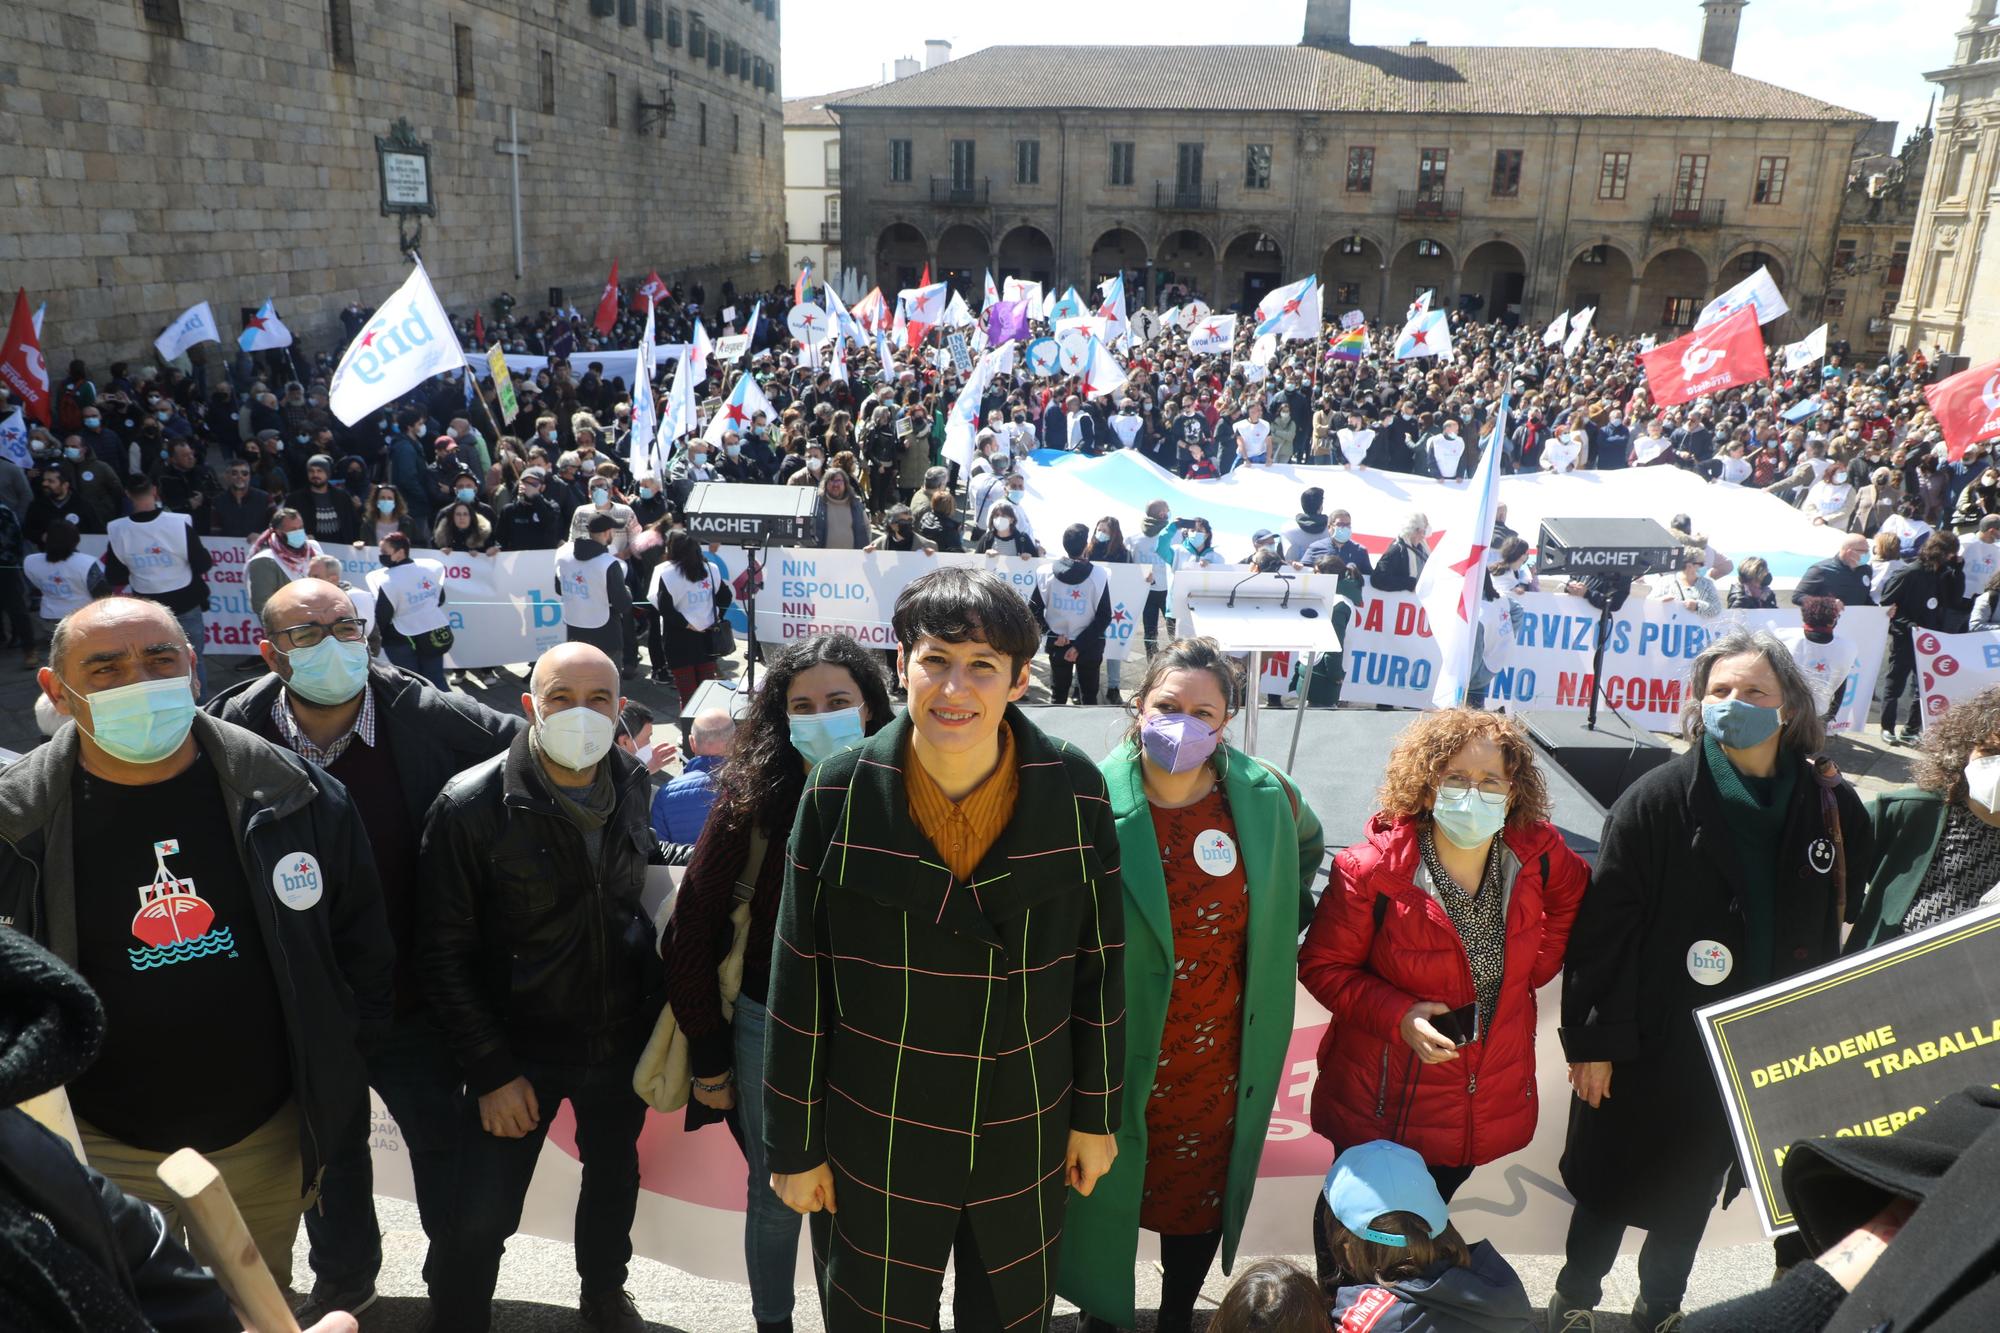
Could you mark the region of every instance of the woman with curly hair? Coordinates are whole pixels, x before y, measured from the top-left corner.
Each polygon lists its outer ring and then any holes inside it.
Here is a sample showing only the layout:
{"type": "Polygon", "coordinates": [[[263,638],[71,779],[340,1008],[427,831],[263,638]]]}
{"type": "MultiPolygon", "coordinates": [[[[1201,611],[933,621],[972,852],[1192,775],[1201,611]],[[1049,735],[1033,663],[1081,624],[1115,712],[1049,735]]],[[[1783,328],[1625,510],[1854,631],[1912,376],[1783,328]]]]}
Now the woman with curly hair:
{"type": "Polygon", "coordinates": [[[1868,803],[1876,834],[1873,861],[1864,867],[1867,889],[1846,948],[1851,952],[1948,919],[1976,907],[2000,879],[2000,685],[1958,703],[1925,728],[1915,767],[1916,785],[1886,792],[1868,803]]]}
{"type": "MultiPolygon", "coordinates": [[[[1462,707],[1421,715],[1401,733],[1388,760],[1375,814],[1362,841],[1339,853],[1299,956],[1300,981],[1331,1013],[1312,1098],[1312,1127],[1340,1148],[1388,1138],[1419,1152],[1447,1201],[1477,1166],[1525,1147],[1536,1131],[1535,992],[1557,976],[1590,872],[1550,821],[1549,795],[1528,736],[1518,722],[1462,707]]],[[[1322,1277],[1334,1276],[1335,1264],[1320,1242],[1322,1277]]],[[[1315,1235],[1325,1235],[1324,1200],[1316,1205],[1315,1235]]]]}
{"type": "Polygon", "coordinates": [[[786,648],[771,661],[748,716],[739,722],[728,761],[720,770],[718,798],[692,854],[662,947],[673,1013],[688,1044],[693,1088],[687,1123],[690,1130],[728,1114],[749,1167],[744,1241],[753,1315],[760,1333],[790,1329],[800,1220],[771,1189],[764,1147],[764,1041],[772,946],[791,828],[812,765],[871,736],[894,718],[887,680],[876,653],[835,632],[786,648]],[[746,930],[741,989],[731,1015],[721,1005],[716,974],[737,929],[746,930]]]}

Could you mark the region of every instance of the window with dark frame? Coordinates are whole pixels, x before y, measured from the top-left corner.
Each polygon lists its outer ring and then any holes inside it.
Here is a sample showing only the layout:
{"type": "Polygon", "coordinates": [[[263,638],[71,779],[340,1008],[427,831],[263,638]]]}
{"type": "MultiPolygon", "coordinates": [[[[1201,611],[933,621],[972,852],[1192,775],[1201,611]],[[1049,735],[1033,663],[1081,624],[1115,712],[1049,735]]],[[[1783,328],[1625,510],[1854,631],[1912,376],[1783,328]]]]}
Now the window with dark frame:
{"type": "Polygon", "coordinates": [[[1360,301],[1359,291],[1361,284],[1351,282],[1335,283],[1335,304],[1340,305],[1358,305],[1360,301]]]}
{"type": "Polygon", "coordinates": [[[758,154],[761,159],[767,156],[767,138],[768,122],[759,119],[759,145],[758,154]]]}
{"type": "Polygon", "coordinates": [[[723,46],[722,39],[711,33],[707,45],[707,63],[710,68],[717,68],[721,65],[723,46]]]}
{"type": "Polygon", "coordinates": [[[1267,143],[1259,144],[1254,143],[1246,146],[1244,185],[1246,189],[1263,190],[1270,188],[1273,158],[1273,145],[1267,143]]]}
{"type": "Polygon", "coordinates": [[[631,27],[637,25],[637,0],[618,0],[618,15],[621,26],[631,27]]]}
{"type": "Polygon", "coordinates": [[[680,48],[683,38],[683,23],[681,11],[677,8],[668,8],[666,23],[666,38],[670,48],[680,48]]]}
{"type": "Polygon", "coordinates": [[[1837,317],[1845,315],[1847,300],[1847,293],[1845,288],[1829,289],[1826,295],[1824,309],[1824,314],[1831,317],[1837,317]]]}
{"type": "Polygon", "coordinates": [[[969,139],[954,139],[949,144],[952,172],[952,189],[961,191],[973,189],[976,160],[976,142],[969,139]]]}
{"type": "Polygon", "coordinates": [[[698,146],[706,147],[708,143],[708,104],[704,101],[699,104],[698,127],[698,146]]]}
{"type": "Polygon", "coordinates": [[[1447,184],[1450,150],[1446,147],[1425,147],[1420,150],[1420,156],[1417,186],[1420,197],[1428,199],[1434,198],[1443,192],[1447,184]]]}
{"type": "Polygon", "coordinates": [[[336,68],[351,70],[355,67],[356,54],[352,16],[351,0],[329,0],[329,43],[330,59],[336,68]]]}
{"type": "Polygon", "coordinates": [[[456,94],[461,97],[473,96],[475,92],[475,67],[473,45],[473,36],[470,26],[465,24],[453,24],[453,48],[456,94]]]}
{"type": "Polygon", "coordinates": [[[1678,162],[1672,198],[1672,210],[1677,216],[1697,213],[1701,209],[1705,192],[1705,182],[1709,159],[1708,154],[1681,154],[1678,162]]]}
{"type": "Polygon", "coordinates": [[[590,13],[596,17],[607,17],[613,14],[615,7],[615,0],[590,0],[589,7],[590,13]]]}
{"type": "Polygon", "coordinates": [[[1624,200],[1627,196],[1631,163],[1631,152],[1609,151],[1603,154],[1598,194],[1600,200],[1624,200]]]}
{"type": "Polygon", "coordinates": [[[726,40],[724,46],[723,68],[726,76],[736,76],[738,65],[738,48],[735,42],[726,40]]]}
{"type": "Polygon", "coordinates": [[[1372,180],[1375,152],[1373,146],[1350,146],[1348,152],[1345,190],[1351,193],[1372,193],[1372,180]]]}
{"type": "Polygon", "coordinates": [[[1428,258],[1442,257],[1444,253],[1441,243],[1431,239],[1419,239],[1415,245],[1417,257],[1428,258]]]}
{"type": "Polygon", "coordinates": [[[1858,241],[1852,238],[1842,238],[1836,242],[1833,266],[1833,272],[1848,273],[1852,272],[1858,252],[1858,241]]]}
{"type": "Polygon", "coordinates": [[[889,151],[889,180],[893,183],[909,183],[912,178],[912,151],[913,141],[906,138],[893,138],[888,141],[889,151]]]}
{"type": "Polygon", "coordinates": [[[608,128],[615,129],[619,128],[619,111],[617,81],[616,73],[606,72],[605,77],[606,105],[606,123],[608,128]]]}
{"type": "Polygon", "coordinates": [[[1899,289],[1905,281],[1912,244],[1908,241],[1898,241],[1893,244],[1890,263],[1885,275],[1885,287],[1899,289]]]}
{"type": "Polygon", "coordinates": [[[688,52],[691,59],[698,62],[705,58],[707,45],[707,30],[705,22],[698,12],[690,10],[688,22],[688,52]]]}
{"type": "Polygon", "coordinates": [[[1493,197],[1516,198],[1519,194],[1522,173],[1523,151],[1518,149],[1500,149],[1495,152],[1491,192],[1493,197]]]}
{"type": "Polygon", "coordinates": [[[556,72],[554,52],[548,48],[540,48],[539,87],[541,110],[543,114],[556,114],[556,72]]]}
{"type": "Polygon", "coordinates": [[[1135,172],[1135,143],[1130,141],[1114,141],[1110,145],[1109,185],[1116,187],[1129,187],[1134,184],[1135,172]]]}
{"type": "Polygon", "coordinates": [[[1337,244],[1337,252],[1344,256],[1359,256],[1364,252],[1365,242],[1358,236],[1349,236],[1341,239],[1337,244]]]}
{"type": "Polygon", "coordinates": [[[146,21],[179,36],[183,33],[180,0],[142,0],[141,7],[142,15],[146,21]]]}
{"type": "Polygon", "coordinates": [[[740,112],[732,112],[732,152],[741,153],[741,117],[740,112]]]}
{"type": "Polygon", "coordinates": [[[1016,168],[1016,183],[1024,185],[1039,185],[1039,140],[1031,139],[1016,140],[1017,159],[1016,168]]]}
{"type": "Polygon", "coordinates": [[[1674,297],[1666,299],[1662,320],[1663,324],[1674,327],[1692,326],[1703,304],[1702,298],[1697,297],[1674,297]]]}
{"type": "Polygon", "coordinates": [[[663,10],[660,0],[646,0],[644,29],[647,40],[656,42],[662,37],[664,30],[663,10]]]}
{"type": "Polygon", "coordinates": [[[1753,194],[1753,202],[1757,204],[1774,205],[1781,204],[1788,170],[1788,156],[1764,156],[1759,158],[1757,173],[1753,194]]]}

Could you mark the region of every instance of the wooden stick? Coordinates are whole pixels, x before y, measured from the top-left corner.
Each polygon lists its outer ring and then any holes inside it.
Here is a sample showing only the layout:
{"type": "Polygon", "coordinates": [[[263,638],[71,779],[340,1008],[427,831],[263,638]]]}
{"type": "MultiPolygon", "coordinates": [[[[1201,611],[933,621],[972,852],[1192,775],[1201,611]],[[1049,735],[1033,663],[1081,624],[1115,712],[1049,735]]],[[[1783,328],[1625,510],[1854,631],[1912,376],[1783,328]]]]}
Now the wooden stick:
{"type": "Polygon", "coordinates": [[[288,1301],[280,1290],[250,1236],[228,1188],[216,1168],[192,1148],[182,1148],[165,1159],[155,1172],[174,1198],[201,1258],[211,1263],[218,1281],[249,1333],[300,1333],[288,1301]]]}

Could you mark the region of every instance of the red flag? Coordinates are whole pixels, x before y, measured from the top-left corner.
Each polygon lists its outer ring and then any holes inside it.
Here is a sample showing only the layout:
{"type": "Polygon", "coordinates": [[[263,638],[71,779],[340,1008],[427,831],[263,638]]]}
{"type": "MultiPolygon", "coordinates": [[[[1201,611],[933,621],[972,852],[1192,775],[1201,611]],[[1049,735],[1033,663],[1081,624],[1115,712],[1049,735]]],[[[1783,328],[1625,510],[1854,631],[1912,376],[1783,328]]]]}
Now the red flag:
{"type": "Polygon", "coordinates": [[[601,335],[609,335],[616,323],[618,308],[618,267],[615,259],[594,318],[594,326],[601,335]]]}
{"type": "Polygon", "coordinates": [[[476,312],[474,332],[476,345],[482,348],[486,346],[486,339],[483,321],[483,312],[476,312]]]}
{"type": "Polygon", "coordinates": [[[932,285],[931,272],[928,262],[926,262],[922,271],[922,275],[918,287],[928,287],[932,285]]]}
{"type": "Polygon", "coordinates": [[[1995,361],[1960,372],[1924,389],[1925,397],[1946,441],[1948,460],[1958,461],[1969,444],[1991,439],[2000,434],[2000,361],[1995,361]]]}
{"type": "Polygon", "coordinates": [[[1659,405],[1673,405],[1733,387],[1770,378],[1769,365],[1754,306],[1746,305],[1734,313],[1655,350],[1639,354],[1651,396],[1659,405]]]}
{"type": "Polygon", "coordinates": [[[51,424],[50,380],[24,288],[17,290],[17,299],[4,342],[0,344],[0,378],[23,407],[25,414],[47,426],[51,424]]]}
{"type": "Polygon", "coordinates": [[[649,309],[670,294],[670,289],[655,271],[650,272],[644,283],[637,289],[636,296],[645,300],[649,309]]]}

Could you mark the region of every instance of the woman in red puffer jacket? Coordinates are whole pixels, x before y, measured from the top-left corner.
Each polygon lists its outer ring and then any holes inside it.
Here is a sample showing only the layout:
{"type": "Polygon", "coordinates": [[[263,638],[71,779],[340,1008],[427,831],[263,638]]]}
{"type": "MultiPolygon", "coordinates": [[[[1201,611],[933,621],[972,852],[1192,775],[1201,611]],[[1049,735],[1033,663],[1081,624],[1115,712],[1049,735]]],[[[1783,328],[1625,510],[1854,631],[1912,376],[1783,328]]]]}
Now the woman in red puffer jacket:
{"type": "Polygon", "coordinates": [[[1420,1153],[1447,1201],[1477,1166],[1523,1148],[1534,1135],[1538,1105],[1535,1083],[1536,991],[1560,974],[1567,937],[1587,885],[1588,869],[1548,820],[1548,797],[1529,739],[1518,724],[1493,714],[1458,708],[1420,715],[1397,739],[1366,839],[1340,852],[1300,954],[1301,982],[1331,1012],[1311,1105],[1313,1128],[1340,1148],[1388,1138],[1420,1153]]]}

